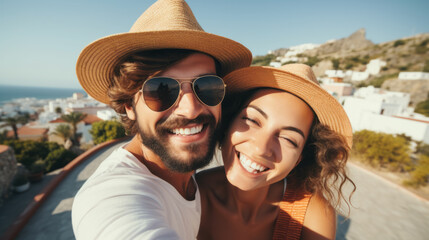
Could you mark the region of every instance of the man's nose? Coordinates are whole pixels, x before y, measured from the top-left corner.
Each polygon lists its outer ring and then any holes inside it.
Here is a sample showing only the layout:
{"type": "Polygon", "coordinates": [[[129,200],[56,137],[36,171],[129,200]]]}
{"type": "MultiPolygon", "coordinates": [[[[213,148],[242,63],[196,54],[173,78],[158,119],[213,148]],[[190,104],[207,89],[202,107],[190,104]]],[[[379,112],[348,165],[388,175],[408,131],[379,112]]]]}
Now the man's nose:
{"type": "Polygon", "coordinates": [[[181,90],[178,101],[176,105],[174,110],[174,114],[181,116],[188,119],[193,119],[200,115],[203,111],[203,104],[199,101],[192,88],[192,84],[190,82],[186,82],[181,84],[181,90]]]}

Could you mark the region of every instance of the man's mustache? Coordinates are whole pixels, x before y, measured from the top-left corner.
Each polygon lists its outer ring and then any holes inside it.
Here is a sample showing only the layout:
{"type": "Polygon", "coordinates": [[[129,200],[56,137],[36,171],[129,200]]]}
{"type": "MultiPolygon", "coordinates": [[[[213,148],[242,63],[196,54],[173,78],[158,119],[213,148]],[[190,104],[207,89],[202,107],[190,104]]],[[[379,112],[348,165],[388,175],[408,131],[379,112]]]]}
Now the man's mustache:
{"type": "Polygon", "coordinates": [[[213,115],[205,114],[203,114],[193,119],[182,118],[180,117],[168,118],[164,120],[159,121],[156,125],[156,129],[163,129],[167,130],[168,129],[179,128],[185,126],[189,124],[206,124],[208,123],[209,125],[213,124],[214,126],[216,121],[213,115]]]}

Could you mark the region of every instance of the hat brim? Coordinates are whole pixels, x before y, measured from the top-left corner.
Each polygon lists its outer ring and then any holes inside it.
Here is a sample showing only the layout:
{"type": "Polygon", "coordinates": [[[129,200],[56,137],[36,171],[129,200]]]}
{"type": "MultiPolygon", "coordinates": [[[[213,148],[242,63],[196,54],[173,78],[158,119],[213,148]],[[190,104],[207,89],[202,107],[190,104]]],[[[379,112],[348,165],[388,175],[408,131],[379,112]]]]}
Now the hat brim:
{"type": "Polygon", "coordinates": [[[250,51],[241,44],[230,39],[201,31],[183,30],[170,30],[166,31],[154,31],[146,32],[126,33],[111,35],[100,39],[88,45],[81,53],[78,59],[76,67],[77,76],[80,83],[83,88],[90,96],[99,101],[108,104],[109,100],[107,95],[107,91],[113,77],[114,68],[124,56],[137,51],[172,48],[193,50],[208,54],[215,58],[221,64],[222,73],[217,74],[226,74],[236,69],[249,66],[252,60],[252,55],[250,51]]]}
{"type": "Polygon", "coordinates": [[[224,78],[227,83],[227,94],[232,94],[256,88],[273,88],[289,92],[300,98],[310,106],[317,116],[320,122],[329,126],[334,131],[342,135],[346,138],[347,144],[351,149],[353,137],[352,128],[348,117],[340,103],[326,91],[317,84],[289,72],[277,68],[267,67],[247,67],[235,71],[229,74],[224,78]]]}

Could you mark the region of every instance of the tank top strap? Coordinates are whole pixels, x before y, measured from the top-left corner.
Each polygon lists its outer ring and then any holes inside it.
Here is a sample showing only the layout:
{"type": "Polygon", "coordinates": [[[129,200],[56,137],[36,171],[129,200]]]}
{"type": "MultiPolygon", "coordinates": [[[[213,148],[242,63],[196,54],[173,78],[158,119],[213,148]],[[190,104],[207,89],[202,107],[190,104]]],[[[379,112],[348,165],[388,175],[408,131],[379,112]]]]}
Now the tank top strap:
{"type": "Polygon", "coordinates": [[[287,187],[285,193],[281,202],[279,206],[279,213],[276,221],[273,235],[273,239],[278,240],[282,239],[293,240],[300,240],[301,232],[305,216],[309,201],[311,197],[311,194],[303,190],[298,186],[297,182],[292,179],[287,179],[287,187]]]}

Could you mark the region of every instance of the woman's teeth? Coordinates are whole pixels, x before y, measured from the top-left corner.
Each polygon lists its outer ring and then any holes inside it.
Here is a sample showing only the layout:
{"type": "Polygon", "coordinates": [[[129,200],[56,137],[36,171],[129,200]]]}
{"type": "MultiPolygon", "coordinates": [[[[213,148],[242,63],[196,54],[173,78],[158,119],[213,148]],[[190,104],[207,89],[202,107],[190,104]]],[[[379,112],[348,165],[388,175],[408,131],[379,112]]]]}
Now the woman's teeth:
{"type": "Polygon", "coordinates": [[[250,173],[257,173],[262,172],[269,169],[259,164],[252,161],[242,154],[239,154],[239,158],[240,162],[245,169],[250,173]]]}
{"type": "Polygon", "coordinates": [[[191,135],[196,134],[202,131],[203,127],[203,125],[199,125],[191,128],[176,128],[171,131],[173,133],[177,135],[191,135]]]}

